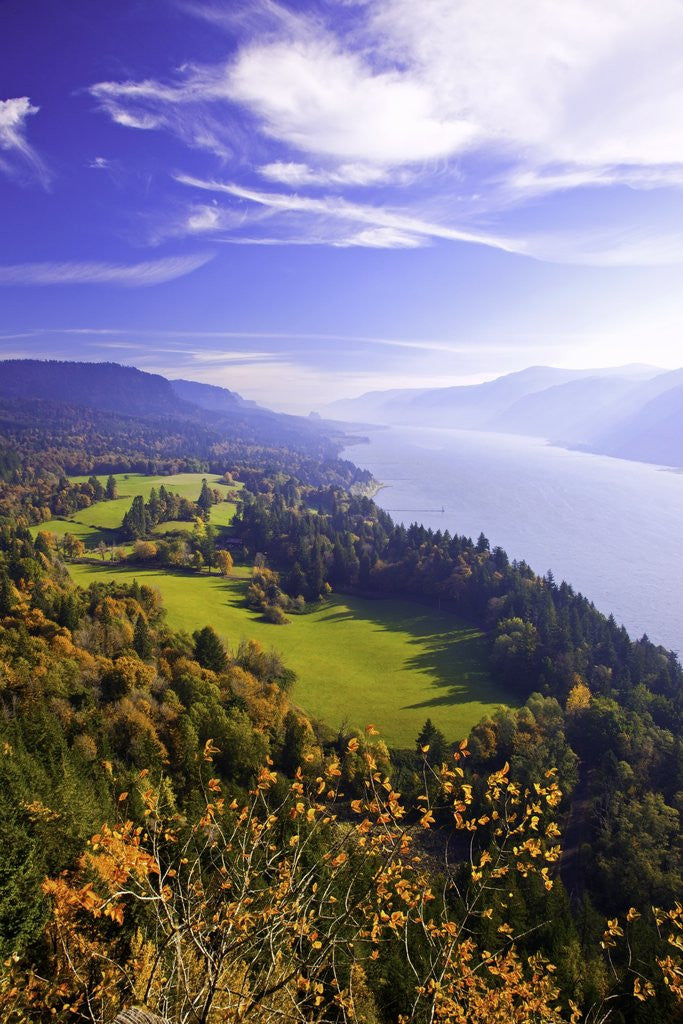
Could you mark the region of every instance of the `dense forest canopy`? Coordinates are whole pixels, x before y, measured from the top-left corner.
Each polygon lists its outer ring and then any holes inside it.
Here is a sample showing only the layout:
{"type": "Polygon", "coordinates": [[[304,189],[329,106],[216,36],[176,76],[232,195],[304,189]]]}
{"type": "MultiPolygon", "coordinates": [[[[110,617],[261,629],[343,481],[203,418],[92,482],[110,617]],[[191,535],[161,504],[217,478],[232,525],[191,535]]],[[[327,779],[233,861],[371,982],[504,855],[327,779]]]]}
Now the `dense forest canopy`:
{"type": "Polygon", "coordinates": [[[539,576],[486,541],[395,523],[366,495],[370,479],[336,457],[335,436],[316,431],[292,447],[193,419],[145,418],[36,398],[29,402],[6,398],[0,458],[0,784],[3,842],[0,848],[0,1006],[3,1020],[110,1021],[121,1008],[141,1004],[173,1021],[241,1019],[347,1021],[589,1021],[668,1022],[680,1018],[683,769],[681,717],[682,671],[675,654],[628,634],[565,583],[539,576]],[[336,592],[410,596],[472,620],[486,630],[491,672],[521,706],[500,709],[464,736],[444,736],[428,718],[411,749],[389,749],[375,728],[333,730],[297,708],[295,675],[275,651],[251,641],[226,643],[210,625],[186,634],[169,629],[158,591],[132,581],[72,585],[69,562],[99,555],[54,539],[49,520],[116,499],[117,472],[169,473],[182,468],[239,482],[239,510],[229,527],[213,528],[208,517],[218,497],[207,480],[185,507],[164,488],[132,502],[119,526],[125,559],[140,557],[140,545],[169,572],[231,571],[233,557],[253,567],[248,599],[272,622],[274,649],[282,623],[336,592]],[[155,524],[188,516],[188,564],[168,560],[173,539],[151,540],[155,524]]]}

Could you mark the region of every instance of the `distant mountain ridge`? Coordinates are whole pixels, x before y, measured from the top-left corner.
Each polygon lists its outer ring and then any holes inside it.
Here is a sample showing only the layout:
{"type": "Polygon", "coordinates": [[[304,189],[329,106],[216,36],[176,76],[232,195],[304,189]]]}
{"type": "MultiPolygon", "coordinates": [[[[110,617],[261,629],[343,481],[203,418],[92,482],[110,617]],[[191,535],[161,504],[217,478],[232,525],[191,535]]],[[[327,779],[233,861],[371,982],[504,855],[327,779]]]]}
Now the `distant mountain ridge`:
{"type": "Polygon", "coordinates": [[[183,379],[168,379],[158,374],[111,362],[87,362],[26,359],[0,360],[0,396],[8,398],[27,398],[48,400],[144,418],[164,415],[206,419],[205,413],[252,415],[299,420],[302,424],[309,422],[303,418],[272,412],[226,388],[183,379]]]}
{"type": "Polygon", "coordinates": [[[617,368],[573,370],[536,366],[480,384],[455,387],[372,392],[355,399],[334,402],[324,412],[339,419],[361,422],[480,430],[542,437],[554,443],[636,460],[683,468],[683,370],[664,371],[656,367],[637,364],[617,368]]]}
{"type": "Polygon", "coordinates": [[[256,402],[242,398],[239,394],[226,388],[184,379],[170,379],[169,382],[173,391],[180,399],[187,401],[207,410],[220,413],[225,412],[232,412],[238,408],[260,408],[256,402]]]}
{"type": "Polygon", "coordinates": [[[169,381],[159,375],[114,363],[97,363],[26,359],[22,360],[7,360],[0,362],[0,395],[9,398],[34,398],[85,406],[103,411],[138,416],[191,414],[192,410],[174,392],[169,381]]]}
{"type": "Polygon", "coordinates": [[[51,416],[59,406],[94,410],[101,414],[113,414],[147,422],[154,421],[191,425],[201,430],[255,444],[304,447],[321,439],[331,440],[339,431],[323,421],[274,412],[242,398],[236,393],[224,388],[186,380],[169,380],[162,376],[119,364],[27,359],[0,360],[0,399],[6,404],[41,402],[50,407],[51,416]]]}
{"type": "Polygon", "coordinates": [[[662,392],[632,413],[594,437],[591,443],[591,449],[619,457],[683,468],[683,383],[662,392]]]}

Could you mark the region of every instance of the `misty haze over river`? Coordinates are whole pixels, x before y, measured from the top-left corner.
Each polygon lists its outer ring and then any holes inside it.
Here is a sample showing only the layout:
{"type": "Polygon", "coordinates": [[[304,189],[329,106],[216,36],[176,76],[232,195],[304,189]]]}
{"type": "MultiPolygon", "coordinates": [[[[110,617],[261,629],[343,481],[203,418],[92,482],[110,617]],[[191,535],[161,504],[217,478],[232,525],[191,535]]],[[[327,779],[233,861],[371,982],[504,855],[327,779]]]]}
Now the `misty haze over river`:
{"type": "Polygon", "coordinates": [[[679,652],[683,651],[683,474],[646,464],[562,449],[534,438],[461,430],[411,428],[374,428],[366,432],[370,443],[346,447],[341,456],[370,471],[384,486],[375,499],[397,522],[414,522],[475,538],[483,530],[493,546],[502,546],[511,558],[525,559],[540,575],[551,569],[558,583],[564,579],[628,629],[634,639],[645,633],[654,641],[679,652]]]}

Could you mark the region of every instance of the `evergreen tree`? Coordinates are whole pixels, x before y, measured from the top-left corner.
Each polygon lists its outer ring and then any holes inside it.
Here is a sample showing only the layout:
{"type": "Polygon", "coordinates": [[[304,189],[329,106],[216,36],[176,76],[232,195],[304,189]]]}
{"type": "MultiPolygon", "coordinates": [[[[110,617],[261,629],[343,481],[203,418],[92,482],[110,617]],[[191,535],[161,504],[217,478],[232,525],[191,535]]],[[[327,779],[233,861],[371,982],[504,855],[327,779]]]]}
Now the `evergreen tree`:
{"type": "Polygon", "coordinates": [[[418,754],[424,753],[427,759],[430,764],[439,765],[443,763],[448,757],[448,745],[444,735],[432,722],[430,718],[428,718],[422,728],[416,740],[416,745],[418,754]],[[422,750],[425,746],[429,747],[428,751],[422,750]]]}
{"type": "Polygon", "coordinates": [[[77,628],[81,613],[81,609],[77,597],[73,592],[69,592],[60,599],[57,606],[57,619],[58,623],[73,632],[77,628]]]}
{"type": "Polygon", "coordinates": [[[97,501],[103,500],[105,494],[105,490],[97,477],[91,476],[87,482],[92,490],[94,500],[97,501]]]}
{"type": "Polygon", "coordinates": [[[283,748],[281,758],[283,769],[288,773],[293,775],[297,768],[304,763],[308,734],[305,721],[293,711],[289,711],[285,717],[284,725],[283,748]]]}
{"type": "Polygon", "coordinates": [[[117,496],[117,482],[114,476],[110,474],[107,481],[106,488],[106,498],[109,500],[114,500],[117,496]]]}
{"type": "Polygon", "coordinates": [[[166,521],[172,518],[169,513],[169,495],[164,485],[162,484],[159,490],[159,507],[160,521],[166,521]]]}
{"type": "Polygon", "coordinates": [[[15,603],[15,600],[13,588],[8,577],[3,573],[0,579],[0,617],[8,615],[15,603]]]}
{"type": "Polygon", "coordinates": [[[201,666],[218,673],[226,669],[228,662],[227,652],[220,638],[213,627],[207,625],[203,629],[193,632],[195,658],[201,666]]]}
{"type": "Polygon", "coordinates": [[[149,627],[144,616],[139,614],[135,624],[133,642],[133,646],[137,654],[142,660],[146,660],[150,658],[153,652],[153,646],[149,627]]]}
{"type": "Polygon", "coordinates": [[[205,519],[208,518],[212,504],[214,503],[213,495],[208,485],[206,478],[203,478],[201,490],[197,503],[205,519]]]}
{"type": "Polygon", "coordinates": [[[13,808],[4,806],[0,824],[0,843],[2,850],[0,861],[0,954],[4,958],[23,950],[30,942],[38,939],[48,908],[40,888],[45,870],[39,843],[30,838],[13,808]]]}
{"type": "Polygon", "coordinates": [[[297,597],[304,594],[307,588],[307,584],[306,577],[299,563],[295,562],[290,572],[287,577],[286,584],[286,592],[293,597],[297,597]]]}
{"type": "Polygon", "coordinates": [[[149,522],[152,527],[161,521],[159,496],[155,488],[151,488],[147,508],[149,516],[149,522]]]}
{"type": "Polygon", "coordinates": [[[199,540],[198,546],[199,550],[202,555],[204,563],[210,568],[216,564],[215,530],[210,526],[206,526],[203,536],[199,540]]]}
{"type": "Polygon", "coordinates": [[[142,496],[139,495],[134,498],[130,509],[124,517],[122,527],[124,534],[131,539],[137,539],[145,537],[149,531],[149,519],[142,496]]]}

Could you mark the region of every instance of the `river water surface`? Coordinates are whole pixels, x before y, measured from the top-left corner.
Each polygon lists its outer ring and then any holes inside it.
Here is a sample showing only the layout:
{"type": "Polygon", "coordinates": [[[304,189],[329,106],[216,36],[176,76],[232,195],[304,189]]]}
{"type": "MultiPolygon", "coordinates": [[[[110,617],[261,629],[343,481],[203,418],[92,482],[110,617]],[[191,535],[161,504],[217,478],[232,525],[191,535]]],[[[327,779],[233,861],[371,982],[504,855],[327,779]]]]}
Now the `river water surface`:
{"type": "Polygon", "coordinates": [[[348,447],[341,455],[371,472],[384,486],[375,500],[399,522],[416,522],[476,538],[482,530],[493,545],[501,545],[512,558],[526,560],[541,575],[551,569],[558,583],[564,578],[606,613],[612,612],[634,638],[646,633],[654,641],[683,653],[683,475],[655,466],[557,448],[537,439],[471,431],[404,428],[381,428],[369,431],[369,443],[348,447]]]}

